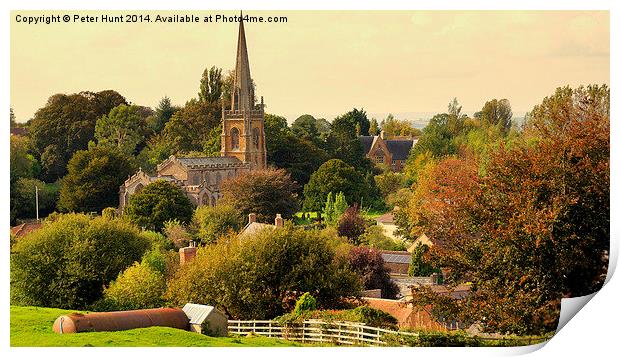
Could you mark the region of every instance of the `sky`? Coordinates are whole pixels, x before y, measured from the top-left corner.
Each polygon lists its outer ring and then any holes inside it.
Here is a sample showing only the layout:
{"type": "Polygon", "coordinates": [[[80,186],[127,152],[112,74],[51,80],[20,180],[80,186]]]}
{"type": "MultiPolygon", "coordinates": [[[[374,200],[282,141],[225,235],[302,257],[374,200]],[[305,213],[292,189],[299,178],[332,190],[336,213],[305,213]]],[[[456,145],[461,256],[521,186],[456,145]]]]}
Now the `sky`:
{"type": "MultiPolygon", "coordinates": [[[[560,86],[610,83],[610,42],[609,11],[247,11],[250,16],[287,16],[287,23],[245,23],[251,72],[258,96],[264,96],[267,112],[284,116],[290,121],[305,113],[330,119],[354,108],[364,108],[371,116],[380,119],[393,112],[397,118],[413,120],[429,118],[434,113],[445,112],[451,99],[456,97],[467,113],[478,111],[487,100],[508,98],[516,116],[521,116],[560,86]]],[[[236,22],[202,22],[204,16],[221,14],[232,16],[236,12],[226,11],[11,11],[11,46],[11,104],[18,121],[27,121],[53,94],[114,89],[135,104],[155,107],[163,96],[168,96],[178,106],[197,96],[201,74],[206,67],[216,66],[228,70],[234,68],[238,27],[236,22]],[[16,21],[17,16],[33,16],[75,14],[98,16],[126,14],[149,15],[152,22],[157,15],[195,15],[200,17],[201,23],[79,23],[28,24],[16,21]]]]}

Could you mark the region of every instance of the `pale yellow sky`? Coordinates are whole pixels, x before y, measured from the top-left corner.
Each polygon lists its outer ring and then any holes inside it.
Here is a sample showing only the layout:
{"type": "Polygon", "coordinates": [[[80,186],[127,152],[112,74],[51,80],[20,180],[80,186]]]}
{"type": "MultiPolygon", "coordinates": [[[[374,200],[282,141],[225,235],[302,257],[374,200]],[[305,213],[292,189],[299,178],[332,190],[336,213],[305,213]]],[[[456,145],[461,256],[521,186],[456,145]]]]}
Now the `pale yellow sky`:
{"type": "MultiPolygon", "coordinates": [[[[305,113],[330,119],[355,107],[364,107],[368,113],[379,116],[392,111],[409,120],[424,116],[423,112],[444,112],[450,99],[456,96],[466,112],[478,111],[487,99],[508,97],[516,114],[527,111],[559,86],[609,82],[609,12],[541,11],[519,12],[511,11],[247,11],[250,16],[288,16],[287,23],[247,23],[246,31],[252,76],[257,86],[257,95],[264,96],[268,112],[286,116],[290,121],[305,113]]],[[[70,23],[29,25],[16,22],[16,15],[68,14],[115,15],[119,12],[57,11],[38,12],[12,11],[11,18],[11,104],[19,121],[25,121],[54,94],[114,89],[136,104],[154,107],[162,96],[167,95],[179,106],[197,95],[200,77],[205,67],[214,65],[228,70],[234,67],[238,23],[70,23]]],[[[152,22],[157,14],[190,14],[200,16],[235,13],[228,11],[142,11],[130,13],[150,14],[152,22]]]]}

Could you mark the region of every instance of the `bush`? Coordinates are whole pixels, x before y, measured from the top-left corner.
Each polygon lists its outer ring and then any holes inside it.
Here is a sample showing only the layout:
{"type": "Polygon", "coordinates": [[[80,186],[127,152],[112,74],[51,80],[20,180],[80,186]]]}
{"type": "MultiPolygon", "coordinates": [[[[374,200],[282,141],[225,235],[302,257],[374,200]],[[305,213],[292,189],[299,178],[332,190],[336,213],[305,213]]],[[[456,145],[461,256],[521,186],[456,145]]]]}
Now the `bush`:
{"type": "Polygon", "coordinates": [[[303,311],[299,313],[287,313],[275,319],[282,324],[299,324],[308,319],[318,319],[326,322],[341,321],[362,323],[369,326],[390,329],[397,329],[397,319],[393,316],[380,310],[364,306],[360,306],[353,309],[343,310],[315,310],[303,311]]]}
{"type": "Polygon", "coordinates": [[[125,212],[128,218],[143,228],[154,230],[159,232],[163,230],[165,222],[175,219],[184,224],[188,223],[191,219],[194,208],[190,201],[180,188],[169,182],[162,180],[158,180],[147,185],[138,193],[131,196],[130,200],[125,212]]]}
{"type": "Polygon", "coordinates": [[[163,232],[165,233],[167,241],[171,242],[174,248],[178,249],[187,246],[190,241],[194,239],[193,237],[181,223],[177,220],[171,220],[164,223],[164,227],[163,232]]]}
{"type": "Polygon", "coordinates": [[[440,272],[439,269],[434,268],[432,264],[428,263],[424,260],[424,256],[429,249],[429,246],[424,244],[417,244],[412,254],[412,258],[408,273],[410,277],[411,276],[420,276],[427,277],[431,275],[436,272],[440,272]]]}
{"type": "Polygon", "coordinates": [[[307,231],[286,226],[280,229],[265,229],[256,234],[238,238],[236,234],[230,235],[216,243],[198,249],[197,256],[190,262],[181,266],[169,284],[168,296],[173,303],[181,304],[191,301],[196,303],[213,305],[219,308],[233,319],[270,319],[292,309],[295,301],[299,296],[297,292],[308,291],[315,299],[318,307],[337,307],[346,302],[346,298],[359,296],[361,286],[358,277],[352,272],[347,263],[337,252],[331,237],[317,231],[307,231]]]}
{"type": "Polygon", "coordinates": [[[398,292],[398,288],[391,280],[389,274],[382,257],[378,250],[372,248],[362,247],[352,247],[349,253],[349,261],[353,269],[360,277],[364,285],[364,289],[381,289],[381,294],[382,298],[395,298],[398,292]]]}
{"type": "Polygon", "coordinates": [[[136,227],[122,220],[113,220],[81,214],[56,215],[52,222],[45,222],[43,227],[22,238],[14,245],[11,256],[11,303],[18,305],[30,305],[72,309],[82,309],[102,297],[103,286],[109,284],[122,271],[140,258],[149,247],[149,243],[136,227]]]}
{"type": "Polygon", "coordinates": [[[104,290],[104,300],[108,301],[108,308],[112,307],[116,310],[126,310],[143,309],[160,307],[164,304],[163,295],[166,289],[166,282],[163,274],[152,268],[148,263],[144,262],[140,264],[135,263],[120,274],[116,280],[112,282],[108,288],[104,290]]]}
{"type": "Polygon", "coordinates": [[[294,311],[294,314],[298,315],[304,312],[309,311],[316,310],[317,304],[316,299],[311,295],[307,292],[306,292],[297,300],[294,311]]]}
{"type": "Polygon", "coordinates": [[[346,237],[351,243],[355,244],[359,244],[359,239],[361,235],[365,232],[366,228],[366,223],[362,216],[359,213],[359,208],[355,205],[346,210],[338,222],[338,232],[339,236],[346,237]]]}
{"type": "Polygon", "coordinates": [[[245,217],[241,215],[239,211],[230,206],[220,205],[215,207],[205,206],[197,208],[194,213],[192,220],[192,224],[196,232],[196,237],[204,244],[210,243],[216,241],[219,237],[232,232],[238,232],[243,228],[245,221],[245,217]]]}

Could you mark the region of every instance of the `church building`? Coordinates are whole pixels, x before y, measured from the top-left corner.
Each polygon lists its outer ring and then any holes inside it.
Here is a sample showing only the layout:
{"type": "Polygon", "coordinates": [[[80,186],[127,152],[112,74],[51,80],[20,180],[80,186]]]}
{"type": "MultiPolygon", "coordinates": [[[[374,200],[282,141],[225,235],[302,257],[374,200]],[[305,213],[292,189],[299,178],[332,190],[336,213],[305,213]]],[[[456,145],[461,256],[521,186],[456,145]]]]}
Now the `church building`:
{"type": "Polygon", "coordinates": [[[178,186],[196,206],[208,205],[215,206],[221,197],[220,189],[223,181],[236,177],[244,172],[266,168],[266,149],[264,127],[264,105],[262,97],[260,104],[256,103],[250,71],[243,20],[241,19],[239,25],[234,84],[232,94],[230,110],[222,109],[221,157],[193,157],[189,158],[177,157],[173,155],[157,166],[155,175],[150,175],[141,170],[127,179],[120,187],[119,193],[120,203],[119,208],[122,213],[132,195],[139,192],[145,186],[157,180],[166,180],[178,186]]]}

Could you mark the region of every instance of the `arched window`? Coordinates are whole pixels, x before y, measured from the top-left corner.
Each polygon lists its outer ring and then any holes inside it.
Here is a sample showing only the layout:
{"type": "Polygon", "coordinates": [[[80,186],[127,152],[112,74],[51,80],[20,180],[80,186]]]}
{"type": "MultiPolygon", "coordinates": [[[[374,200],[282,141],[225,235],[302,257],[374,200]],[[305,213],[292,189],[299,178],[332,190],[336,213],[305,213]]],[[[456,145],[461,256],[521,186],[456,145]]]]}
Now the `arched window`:
{"type": "Polygon", "coordinates": [[[236,128],[232,128],[230,132],[231,138],[231,148],[234,150],[238,150],[239,148],[239,138],[240,134],[238,129],[236,128]]]}
{"type": "Polygon", "coordinates": [[[259,142],[260,132],[258,128],[254,128],[253,131],[253,138],[254,146],[257,150],[259,147],[259,142]]]}

